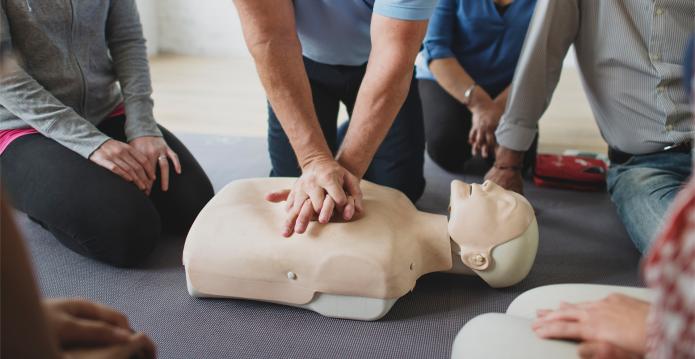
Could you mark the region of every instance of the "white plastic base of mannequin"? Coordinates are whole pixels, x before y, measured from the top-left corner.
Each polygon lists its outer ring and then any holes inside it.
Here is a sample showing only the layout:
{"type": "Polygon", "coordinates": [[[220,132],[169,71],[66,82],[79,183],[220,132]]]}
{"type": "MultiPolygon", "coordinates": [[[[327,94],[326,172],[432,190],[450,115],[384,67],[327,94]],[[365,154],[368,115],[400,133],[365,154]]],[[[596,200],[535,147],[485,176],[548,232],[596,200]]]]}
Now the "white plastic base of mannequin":
{"type": "Polygon", "coordinates": [[[579,358],[576,343],[565,341],[540,339],[531,328],[538,309],[555,309],[563,302],[575,303],[600,300],[613,293],[619,293],[647,301],[653,301],[653,292],[645,288],[582,284],[560,284],[540,287],[527,291],[515,299],[508,308],[506,314],[494,313],[483,314],[471,320],[461,329],[454,342],[452,349],[452,359],[464,358],[469,359],[495,358],[536,359],[548,358],[557,359],[572,359],[579,358]]]}
{"type": "MultiPolygon", "coordinates": [[[[291,303],[279,302],[273,302],[273,303],[301,308],[313,311],[327,317],[367,321],[372,321],[380,319],[390,311],[398,299],[385,299],[317,293],[309,303],[301,305],[291,303]]],[[[187,270],[186,272],[187,289],[190,295],[199,298],[232,298],[227,296],[222,296],[200,292],[192,286],[187,270]]]]}
{"type": "MultiPolygon", "coordinates": [[[[452,260],[454,267],[447,272],[457,274],[478,276],[494,287],[505,287],[513,285],[526,277],[534,261],[523,261],[528,258],[535,258],[538,242],[538,228],[535,219],[525,234],[518,238],[503,244],[493,250],[492,257],[496,266],[487,271],[477,272],[465,266],[461,260],[458,251],[458,245],[452,241],[452,260]],[[527,263],[520,263],[516,260],[520,260],[527,263]]],[[[369,321],[378,320],[388,313],[398,299],[387,299],[340,295],[335,294],[317,293],[311,301],[304,305],[275,301],[273,303],[297,307],[313,311],[325,316],[335,318],[369,321]]],[[[191,296],[201,298],[235,298],[211,293],[204,293],[195,288],[189,277],[188,268],[186,268],[186,275],[188,292],[191,296]]]]}

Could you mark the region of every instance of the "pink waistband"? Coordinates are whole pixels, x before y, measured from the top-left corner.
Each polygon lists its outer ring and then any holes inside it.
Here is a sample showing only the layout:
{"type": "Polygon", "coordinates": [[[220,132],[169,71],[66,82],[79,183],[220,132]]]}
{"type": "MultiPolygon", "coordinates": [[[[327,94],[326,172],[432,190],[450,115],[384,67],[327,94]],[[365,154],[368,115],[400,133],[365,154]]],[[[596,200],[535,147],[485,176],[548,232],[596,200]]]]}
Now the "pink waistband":
{"type": "MultiPolygon", "coordinates": [[[[8,146],[15,140],[26,135],[35,134],[39,132],[32,128],[23,128],[21,129],[0,130],[0,155],[2,155],[8,146]]],[[[114,110],[110,115],[109,118],[111,118],[125,115],[125,108],[123,103],[120,103],[114,110]]]]}

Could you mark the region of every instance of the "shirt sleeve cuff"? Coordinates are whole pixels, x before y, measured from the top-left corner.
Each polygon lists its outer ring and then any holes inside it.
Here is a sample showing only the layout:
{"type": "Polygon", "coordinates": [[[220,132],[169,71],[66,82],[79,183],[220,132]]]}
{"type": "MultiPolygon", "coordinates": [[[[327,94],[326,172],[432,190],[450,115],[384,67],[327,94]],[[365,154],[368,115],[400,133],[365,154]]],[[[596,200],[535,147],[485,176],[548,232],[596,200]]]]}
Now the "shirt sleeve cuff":
{"type": "Polygon", "coordinates": [[[430,18],[436,4],[436,0],[376,0],[373,11],[378,14],[387,17],[403,20],[426,20],[430,18]]]}
{"type": "Polygon", "coordinates": [[[521,125],[503,117],[503,118],[495,134],[498,144],[506,148],[516,151],[527,151],[531,146],[538,132],[538,128],[531,128],[521,125]]]}
{"type": "Polygon", "coordinates": [[[437,46],[430,43],[425,43],[424,46],[424,51],[423,51],[426,62],[428,64],[433,60],[438,59],[449,58],[456,57],[452,50],[448,47],[444,46],[437,46]]]}
{"type": "Polygon", "coordinates": [[[93,136],[78,143],[67,143],[63,142],[62,144],[66,147],[72,150],[87,159],[108,140],[112,138],[104,134],[99,133],[93,136]]]}
{"type": "Polygon", "coordinates": [[[124,128],[127,141],[131,141],[136,138],[147,136],[162,137],[162,134],[152,114],[152,105],[148,102],[126,102],[126,120],[124,128]]]}

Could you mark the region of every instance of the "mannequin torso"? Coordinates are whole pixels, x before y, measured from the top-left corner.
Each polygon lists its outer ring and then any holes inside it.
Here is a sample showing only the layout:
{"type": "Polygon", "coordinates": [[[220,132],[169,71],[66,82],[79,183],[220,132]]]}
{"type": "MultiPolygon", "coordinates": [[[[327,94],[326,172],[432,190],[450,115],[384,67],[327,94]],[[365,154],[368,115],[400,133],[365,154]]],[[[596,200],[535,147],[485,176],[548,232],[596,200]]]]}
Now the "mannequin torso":
{"type": "MultiPolygon", "coordinates": [[[[452,270],[452,248],[446,216],[421,212],[401,193],[395,190],[363,181],[365,215],[348,223],[335,222],[323,225],[313,221],[305,234],[284,238],[281,234],[285,214],[284,205],[263,201],[264,194],[283,188],[290,188],[295,180],[290,178],[265,178],[235,181],[223,189],[203,210],[192,227],[186,242],[183,257],[190,293],[196,296],[228,297],[260,300],[305,307],[326,315],[356,319],[376,319],[386,313],[395,300],[414,288],[417,279],[426,273],[452,270]],[[370,302],[373,311],[369,313],[338,313],[335,308],[338,301],[364,306],[370,302]],[[317,309],[317,305],[327,301],[326,309],[317,309]]],[[[511,261],[518,250],[504,258],[495,258],[497,248],[488,259],[499,262],[511,261]]],[[[504,252],[503,248],[514,237],[498,242],[500,253],[504,252]]],[[[530,263],[535,259],[536,240],[530,263]]],[[[524,247],[528,247],[527,241],[522,241],[524,247]]],[[[522,228],[515,236],[524,233],[522,228]]],[[[516,247],[520,241],[513,241],[516,247]]],[[[497,270],[493,264],[492,272],[497,270]]],[[[519,272],[517,264],[514,271],[519,272]]]]}

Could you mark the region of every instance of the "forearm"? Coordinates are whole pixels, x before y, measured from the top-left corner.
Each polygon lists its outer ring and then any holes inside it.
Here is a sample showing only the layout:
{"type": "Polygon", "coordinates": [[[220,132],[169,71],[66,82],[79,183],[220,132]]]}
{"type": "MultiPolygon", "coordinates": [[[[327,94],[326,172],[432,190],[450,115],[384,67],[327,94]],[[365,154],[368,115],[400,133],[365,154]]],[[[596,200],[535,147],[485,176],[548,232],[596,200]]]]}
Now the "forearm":
{"type": "Polygon", "coordinates": [[[121,87],[125,105],[126,116],[125,133],[129,141],[142,136],[162,136],[153,115],[152,86],[146,47],[138,12],[134,0],[120,0],[111,3],[111,7],[107,24],[107,39],[116,74],[121,87]]]}
{"type": "Polygon", "coordinates": [[[502,92],[493,100],[495,104],[503,108],[506,107],[510,91],[511,85],[506,87],[504,91],[502,92]]]}
{"type": "Polygon", "coordinates": [[[538,0],[535,11],[515,73],[514,79],[510,90],[507,109],[496,132],[497,141],[502,146],[519,151],[526,151],[531,145],[537,133],[538,122],[548,105],[559,79],[565,55],[576,37],[579,27],[579,9],[578,0],[538,0]]]}
{"type": "Polygon", "coordinates": [[[0,292],[0,299],[2,314],[2,340],[3,344],[0,353],[2,357],[13,358],[60,358],[59,349],[55,334],[51,330],[40,301],[40,296],[27,253],[26,249],[12,217],[11,210],[6,202],[5,195],[0,187],[0,220],[1,246],[0,271],[2,278],[0,292]]]}
{"type": "Polygon", "coordinates": [[[300,43],[296,33],[293,5],[289,0],[282,1],[236,0],[235,3],[238,9],[247,46],[255,62],[258,74],[269,101],[291,143],[301,167],[305,167],[308,163],[321,158],[332,158],[332,154],[325,140],[315,112],[308,78],[303,63],[300,43]]]}
{"type": "MultiPolygon", "coordinates": [[[[430,62],[429,67],[430,70],[436,79],[438,84],[448,93],[462,103],[466,102],[465,92],[475,83],[474,79],[470,76],[455,58],[443,58],[441,59],[435,59],[430,62]]],[[[479,87],[476,91],[481,90],[479,87]]]]}
{"type": "Polygon", "coordinates": [[[338,154],[338,161],[355,176],[362,177],[366,171],[375,153],[385,137],[408,94],[412,79],[414,60],[426,29],[426,21],[399,21],[375,15],[372,25],[373,46],[365,76],[358,94],[349,129],[338,154]]]}

